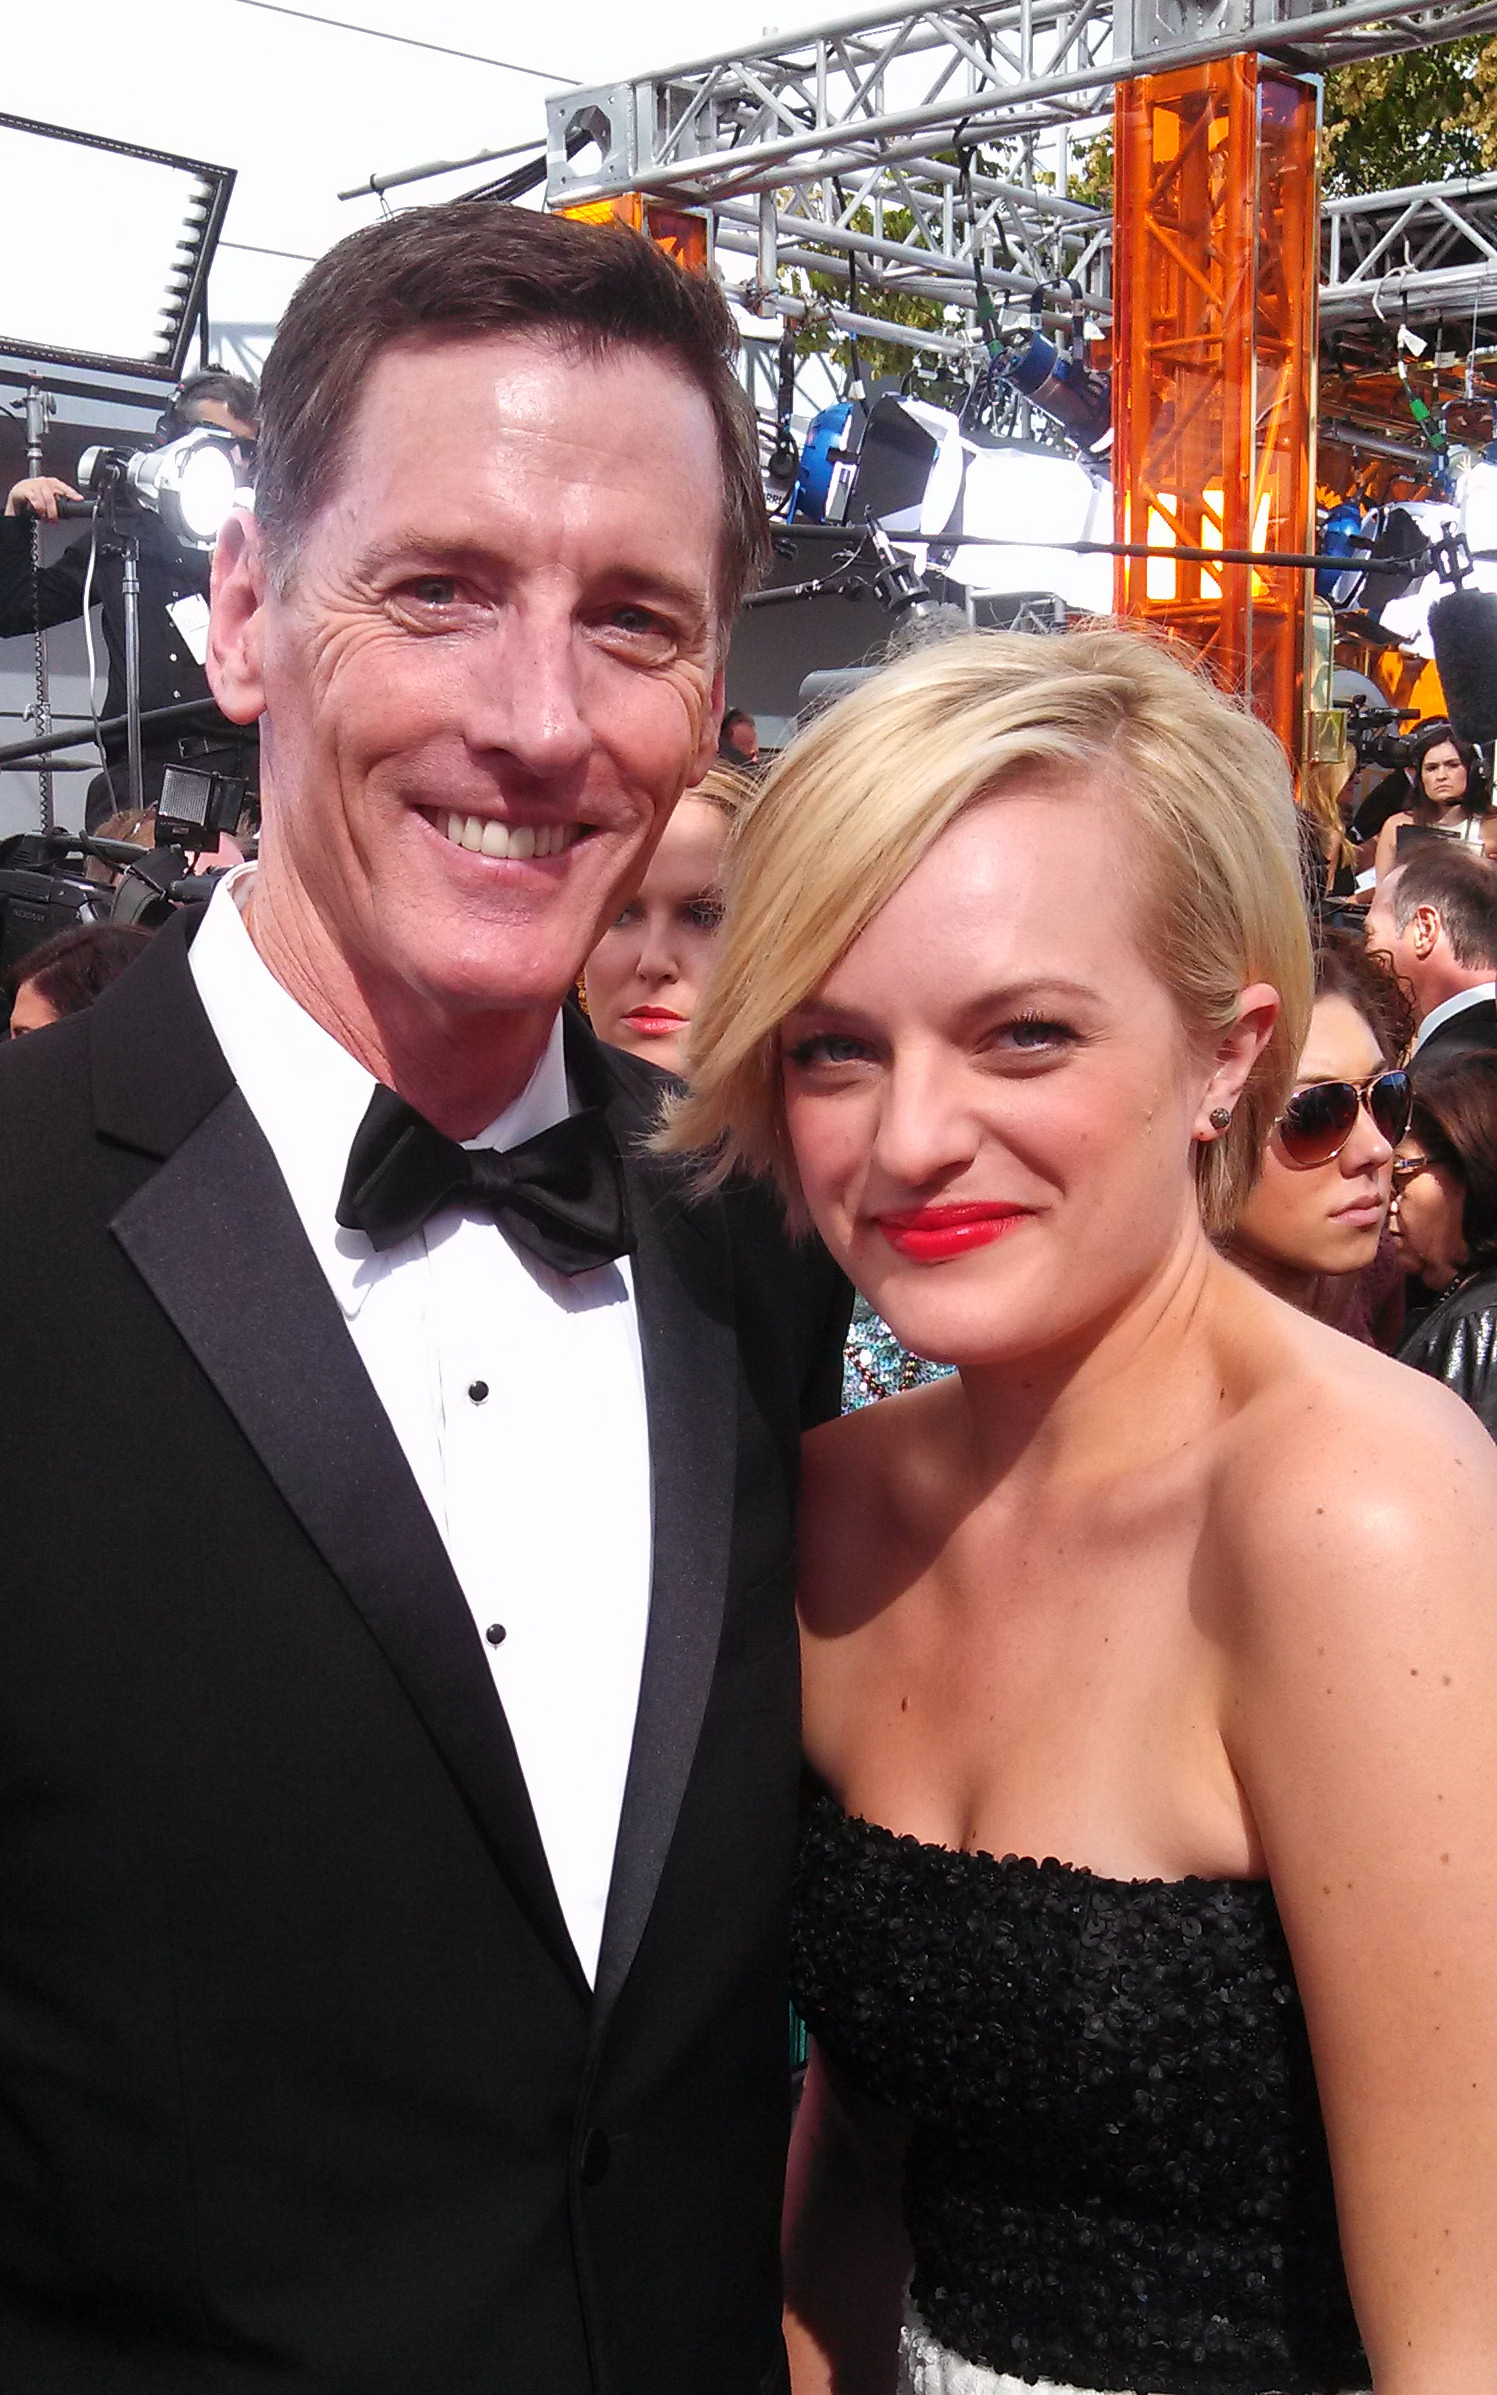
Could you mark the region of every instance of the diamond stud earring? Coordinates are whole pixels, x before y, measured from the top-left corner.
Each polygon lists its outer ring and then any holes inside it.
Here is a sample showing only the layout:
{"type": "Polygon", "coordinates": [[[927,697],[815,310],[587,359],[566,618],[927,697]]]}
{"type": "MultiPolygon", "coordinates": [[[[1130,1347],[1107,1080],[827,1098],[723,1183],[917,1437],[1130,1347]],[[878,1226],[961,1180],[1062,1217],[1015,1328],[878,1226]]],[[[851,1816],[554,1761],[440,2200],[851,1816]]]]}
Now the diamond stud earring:
{"type": "Polygon", "coordinates": [[[1212,1128],[1218,1132],[1223,1132],[1230,1124],[1232,1118],[1230,1110],[1222,1105],[1212,1110],[1209,1119],[1212,1128]]]}

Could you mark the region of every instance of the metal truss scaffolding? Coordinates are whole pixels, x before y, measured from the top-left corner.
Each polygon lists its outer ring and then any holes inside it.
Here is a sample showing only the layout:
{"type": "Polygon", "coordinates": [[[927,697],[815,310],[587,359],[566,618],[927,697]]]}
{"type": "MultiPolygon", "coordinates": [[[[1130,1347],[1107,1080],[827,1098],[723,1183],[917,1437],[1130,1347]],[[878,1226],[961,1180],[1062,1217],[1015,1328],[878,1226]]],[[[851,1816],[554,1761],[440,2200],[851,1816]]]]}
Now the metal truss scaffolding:
{"type": "MultiPolygon", "coordinates": [[[[913,347],[961,349],[976,295],[976,267],[994,292],[1026,296],[1039,284],[1074,283],[1097,318],[1110,315],[1110,215],[1070,195],[1088,146],[1110,121],[1114,83],[1247,51],[1267,52],[1300,73],[1497,29],[1497,0],[1408,9],[1361,0],[975,0],[972,6],[869,13],[622,83],[564,93],[548,101],[548,204],[557,208],[636,191],[712,212],[718,248],[756,259],[749,304],[796,314],[800,304],[776,288],[781,270],[800,267],[866,293],[919,295],[957,310],[947,336],[868,325],[913,347]]],[[[1497,284],[1497,177],[1470,184],[1331,203],[1326,216],[1326,321],[1373,313],[1375,293],[1430,277],[1409,306],[1471,305],[1473,285],[1497,284]]],[[[855,311],[833,319],[860,330],[855,311]]]]}
{"type": "Polygon", "coordinates": [[[1389,320],[1448,316],[1452,321],[1497,308],[1497,174],[1328,201],[1323,204],[1321,318],[1327,330],[1379,315],[1389,320]]]}

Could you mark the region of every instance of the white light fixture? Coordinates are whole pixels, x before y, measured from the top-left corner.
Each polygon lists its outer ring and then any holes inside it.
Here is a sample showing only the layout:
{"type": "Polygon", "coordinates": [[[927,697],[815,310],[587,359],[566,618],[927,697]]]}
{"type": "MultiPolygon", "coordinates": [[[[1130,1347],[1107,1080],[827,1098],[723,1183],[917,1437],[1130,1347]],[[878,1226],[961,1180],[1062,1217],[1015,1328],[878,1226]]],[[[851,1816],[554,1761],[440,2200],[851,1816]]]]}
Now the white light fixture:
{"type": "Polygon", "coordinates": [[[82,489],[103,494],[112,484],[131,493],[142,507],[159,516],[166,530],[183,546],[211,552],[226,519],[236,505],[249,503],[250,493],[241,486],[234,436],[204,425],[157,449],[129,455],[97,447],[84,453],[78,469],[82,489]]]}
{"type": "Polygon", "coordinates": [[[963,435],[956,414],[908,397],[879,401],[863,438],[848,522],[865,515],[924,561],[927,543],[951,544],[950,553],[940,558],[941,571],[970,589],[992,595],[1049,594],[1077,611],[1102,614],[1111,612],[1113,569],[1108,557],[1077,556],[1069,543],[1112,539],[1111,485],[1097,466],[1032,443],[977,444],[963,435]]]}
{"type": "Polygon", "coordinates": [[[6,228],[5,268],[0,283],[0,350],[13,357],[150,373],[175,382],[181,376],[233,183],[233,170],[0,113],[0,221],[6,228]]]}

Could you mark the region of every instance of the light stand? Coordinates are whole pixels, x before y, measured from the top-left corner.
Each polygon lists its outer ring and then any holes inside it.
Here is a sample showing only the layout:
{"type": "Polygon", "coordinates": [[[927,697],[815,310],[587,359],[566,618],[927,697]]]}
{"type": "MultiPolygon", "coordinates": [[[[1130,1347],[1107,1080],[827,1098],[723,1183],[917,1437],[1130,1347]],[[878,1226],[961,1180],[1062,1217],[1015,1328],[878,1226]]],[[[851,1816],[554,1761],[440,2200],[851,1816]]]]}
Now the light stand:
{"type": "MultiPolygon", "coordinates": [[[[41,618],[40,577],[42,562],[40,519],[33,514],[30,529],[30,552],[33,601],[34,683],[33,719],[37,738],[45,738],[52,730],[46,644],[41,618]]],[[[35,478],[42,474],[45,453],[44,438],[47,419],[55,412],[55,400],[38,383],[31,383],[26,390],[24,409],[28,476],[35,478]]],[[[41,831],[51,832],[54,822],[52,773],[45,764],[38,765],[38,790],[41,831]]]]}
{"type": "Polygon", "coordinates": [[[127,805],[132,812],[144,806],[144,787],[141,727],[139,616],[139,538],[133,529],[121,530],[116,523],[111,534],[122,560],[122,586],[127,733],[127,805]]]}

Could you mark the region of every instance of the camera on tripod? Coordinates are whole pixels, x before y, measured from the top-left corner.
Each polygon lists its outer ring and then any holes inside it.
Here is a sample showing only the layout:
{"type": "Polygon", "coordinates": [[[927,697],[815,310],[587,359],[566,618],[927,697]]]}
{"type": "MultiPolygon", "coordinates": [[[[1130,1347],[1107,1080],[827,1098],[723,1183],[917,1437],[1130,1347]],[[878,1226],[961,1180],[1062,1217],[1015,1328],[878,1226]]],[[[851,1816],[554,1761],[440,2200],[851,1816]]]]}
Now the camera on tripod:
{"type": "Polygon", "coordinates": [[[167,767],[156,811],[154,847],[57,830],[18,835],[0,844],[0,974],[56,933],[81,923],[109,921],[156,929],[180,906],[205,904],[217,876],[193,873],[193,860],[237,828],[245,802],[247,785],[236,778],[179,767],[167,767]],[[116,885],[89,878],[84,866],[92,858],[120,875],[116,885]]]}

